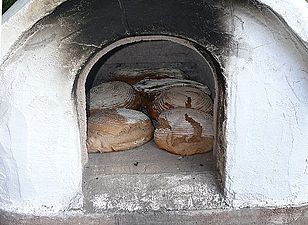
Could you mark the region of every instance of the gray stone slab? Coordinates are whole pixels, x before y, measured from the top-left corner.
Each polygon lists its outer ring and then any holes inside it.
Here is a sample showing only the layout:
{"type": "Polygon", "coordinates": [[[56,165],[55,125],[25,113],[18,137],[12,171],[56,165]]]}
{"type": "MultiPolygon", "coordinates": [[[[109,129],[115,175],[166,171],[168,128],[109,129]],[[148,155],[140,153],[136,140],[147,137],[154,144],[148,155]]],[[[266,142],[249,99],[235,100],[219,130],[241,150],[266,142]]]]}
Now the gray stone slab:
{"type": "Polygon", "coordinates": [[[106,213],[96,214],[75,214],[71,215],[70,213],[57,216],[39,216],[25,215],[7,212],[0,210],[0,224],[3,225],[281,225],[308,225],[308,206],[294,208],[290,207],[269,209],[270,208],[252,208],[236,209],[212,210],[190,211],[179,211],[157,212],[135,213],[130,213],[110,214],[106,213]]]}
{"type": "Polygon", "coordinates": [[[86,213],[109,212],[164,211],[181,210],[195,210],[221,208],[225,206],[222,195],[219,190],[219,182],[215,168],[215,163],[213,159],[212,153],[202,154],[186,157],[180,157],[157,148],[152,141],[141,147],[128,151],[89,155],[89,162],[86,167],[84,173],[83,190],[85,198],[84,203],[84,209],[86,213]]]}
{"type": "Polygon", "coordinates": [[[162,211],[185,210],[195,210],[219,208],[223,208],[224,204],[223,199],[217,187],[214,174],[209,173],[173,173],[151,174],[138,174],[102,175],[98,177],[87,180],[84,186],[85,203],[84,207],[86,212],[93,213],[98,212],[145,211],[162,211]]]}

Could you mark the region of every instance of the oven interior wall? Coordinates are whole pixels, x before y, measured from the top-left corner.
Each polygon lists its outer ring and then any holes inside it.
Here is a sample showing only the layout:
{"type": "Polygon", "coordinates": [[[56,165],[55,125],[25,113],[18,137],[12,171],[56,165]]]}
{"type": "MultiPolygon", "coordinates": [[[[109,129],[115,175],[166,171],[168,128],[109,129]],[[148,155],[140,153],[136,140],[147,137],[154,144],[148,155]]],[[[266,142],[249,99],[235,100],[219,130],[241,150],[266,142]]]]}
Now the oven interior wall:
{"type": "Polygon", "coordinates": [[[207,85],[211,91],[213,99],[215,96],[215,84],[211,68],[208,62],[200,56],[201,55],[185,46],[169,41],[145,41],[127,45],[116,51],[104,60],[102,60],[100,69],[92,70],[88,77],[88,82],[85,87],[88,89],[93,86],[97,86],[101,83],[106,82],[111,80],[113,72],[120,69],[129,68],[140,68],[151,69],[168,68],[172,69],[175,68],[180,70],[187,74],[191,80],[194,80],[207,85]]]}

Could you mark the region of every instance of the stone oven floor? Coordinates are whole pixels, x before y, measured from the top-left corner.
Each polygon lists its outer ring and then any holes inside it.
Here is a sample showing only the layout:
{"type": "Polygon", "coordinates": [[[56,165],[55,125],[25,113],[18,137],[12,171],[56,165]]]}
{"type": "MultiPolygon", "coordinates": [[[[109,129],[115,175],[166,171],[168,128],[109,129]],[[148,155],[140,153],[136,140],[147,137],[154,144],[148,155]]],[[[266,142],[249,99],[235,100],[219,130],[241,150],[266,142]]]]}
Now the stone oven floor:
{"type": "Polygon", "coordinates": [[[215,162],[212,155],[212,152],[188,157],[180,157],[156,148],[153,141],[133,150],[120,152],[100,154],[90,154],[88,163],[85,168],[83,181],[84,205],[84,213],[102,213],[159,211],[186,211],[212,209],[220,209],[225,208],[225,203],[218,187],[219,182],[215,168],[215,162]]]}

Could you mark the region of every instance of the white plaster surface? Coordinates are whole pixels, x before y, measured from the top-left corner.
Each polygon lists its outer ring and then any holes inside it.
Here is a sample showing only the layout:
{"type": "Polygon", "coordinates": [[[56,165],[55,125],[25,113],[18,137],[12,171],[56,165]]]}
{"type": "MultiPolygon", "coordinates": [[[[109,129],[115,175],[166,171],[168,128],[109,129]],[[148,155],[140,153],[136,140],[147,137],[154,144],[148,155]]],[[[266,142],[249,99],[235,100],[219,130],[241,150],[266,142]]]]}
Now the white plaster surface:
{"type": "Polygon", "coordinates": [[[5,59],[10,49],[14,44],[22,35],[26,31],[32,27],[35,23],[52,12],[57,6],[66,1],[67,0],[18,0],[8,11],[3,15],[3,19],[1,25],[1,29],[2,37],[0,47],[1,45],[1,61],[5,59]]]}
{"type": "Polygon", "coordinates": [[[308,203],[308,116],[308,56],[307,49],[292,40],[292,36],[287,32],[280,29],[271,23],[270,19],[263,18],[255,19],[250,13],[235,9],[235,14],[238,19],[235,23],[235,39],[239,45],[234,56],[230,57],[227,70],[228,78],[228,91],[227,134],[226,179],[225,190],[234,207],[255,206],[266,206],[299,205],[308,203]]]}
{"type": "MultiPolygon", "coordinates": [[[[78,207],[82,204],[81,183],[82,176],[81,155],[78,124],[71,92],[74,78],[75,70],[70,71],[66,66],[57,48],[56,35],[49,33],[41,34],[45,36],[42,40],[30,37],[26,45],[14,56],[1,65],[0,72],[0,162],[0,181],[1,185],[0,192],[0,203],[9,203],[14,207],[23,211],[32,210],[42,210],[55,211],[64,210],[71,207],[78,207]]],[[[57,35],[62,33],[58,30],[57,35]]]]}
{"type": "Polygon", "coordinates": [[[307,27],[308,21],[308,2],[304,0],[262,0],[260,1],[271,8],[282,17],[285,21],[293,30],[296,34],[302,38],[302,40],[306,42],[306,45],[308,45],[308,25],[307,27]]]}

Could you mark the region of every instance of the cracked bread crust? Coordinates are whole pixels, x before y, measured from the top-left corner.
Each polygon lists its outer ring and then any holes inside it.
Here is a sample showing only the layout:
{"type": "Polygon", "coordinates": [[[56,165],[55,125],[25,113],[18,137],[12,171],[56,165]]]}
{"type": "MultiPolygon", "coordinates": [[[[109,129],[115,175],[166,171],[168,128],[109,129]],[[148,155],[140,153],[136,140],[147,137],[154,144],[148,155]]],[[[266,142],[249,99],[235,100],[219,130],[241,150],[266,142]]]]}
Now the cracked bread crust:
{"type": "Polygon", "coordinates": [[[151,121],[146,115],[141,112],[129,109],[117,109],[105,110],[97,111],[91,115],[88,119],[88,133],[87,146],[88,152],[108,152],[126,150],[134,148],[142,145],[151,140],[153,136],[154,129],[152,125],[151,121]]]}
{"type": "Polygon", "coordinates": [[[185,156],[211,151],[213,148],[214,133],[213,130],[213,119],[212,115],[203,112],[195,109],[190,109],[181,108],[177,109],[173,109],[162,112],[158,119],[159,124],[154,134],[154,140],[158,147],[167,151],[174,154],[185,156]]]}
{"type": "Polygon", "coordinates": [[[137,91],[130,85],[126,83],[118,81],[109,82],[103,83],[97,86],[92,88],[90,91],[89,107],[90,111],[95,111],[103,109],[125,108],[132,109],[139,109],[141,105],[141,98],[137,91]]]}
{"type": "Polygon", "coordinates": [[[167,78],[182,79],[186,79],[187,75],[182,72],[181,70],[168,68],[152,69],[140,69],[134,68],[136,69],[132,69],[126,68],[128,69],[122,69],[114,72],[112,79],[114,81],[122,81],[127,83],[133,85],[145,79],[155,79],[157,80],[167,78]]]}
{"type": "Polygon", "coordinates": [[[148,111],[151,117],[157,120],[160,113],[166,110],[177,108],[190,108],[197,109],[206,113],[213,114],[213,102],[209,95],[204,92],[198,88],[192,87],[172,87],[168,89],[161,92],[153,101],[148,104],[148,111]]]}

